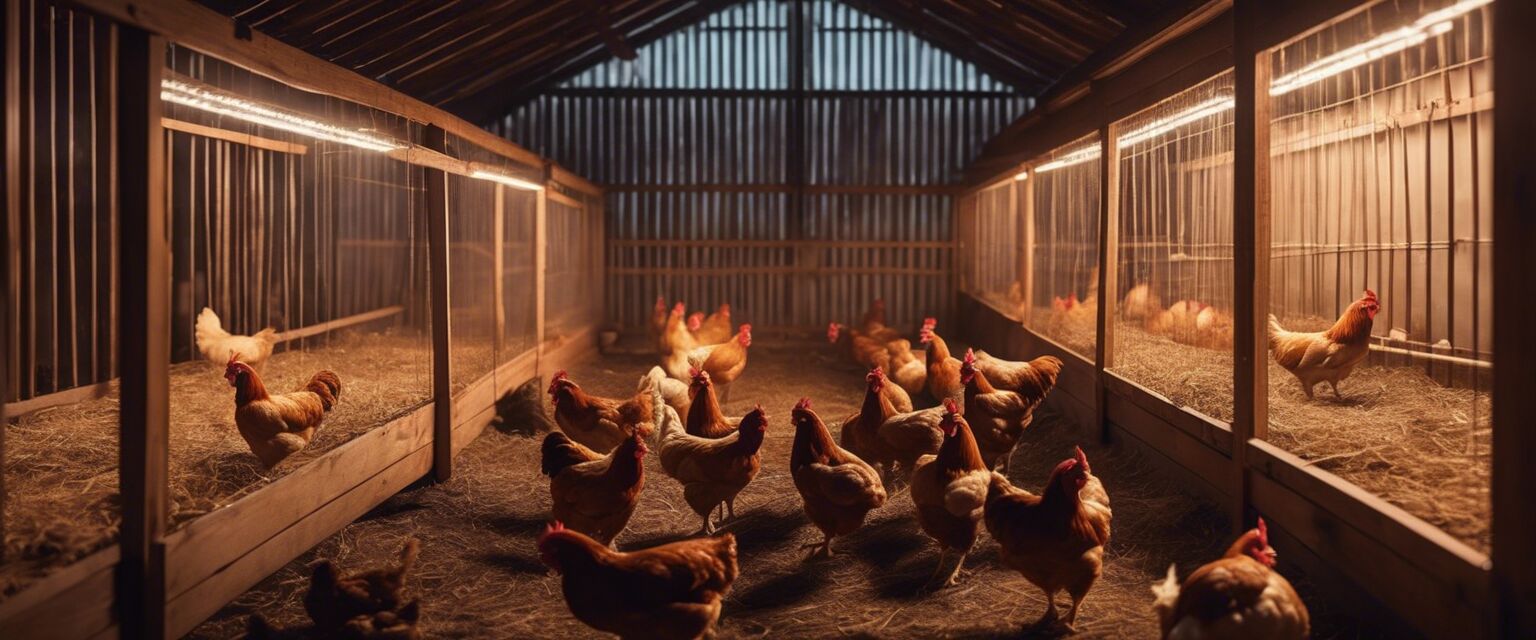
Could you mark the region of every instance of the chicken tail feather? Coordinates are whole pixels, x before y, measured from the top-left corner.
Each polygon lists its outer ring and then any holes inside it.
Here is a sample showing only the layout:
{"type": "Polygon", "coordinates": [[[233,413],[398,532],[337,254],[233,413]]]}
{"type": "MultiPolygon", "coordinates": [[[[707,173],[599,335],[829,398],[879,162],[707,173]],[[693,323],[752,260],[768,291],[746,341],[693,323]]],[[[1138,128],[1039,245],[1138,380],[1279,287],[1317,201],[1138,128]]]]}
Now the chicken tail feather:
{"type": "Polygon", "coordinates": [[[305,386],[305,390],[315,393],[321,400],[325,411],[330,411],[334,405],[342,390],[342,384],[337,374],[327,369],[316,373],[305,386]]]}
{"type": "Polygon", "coordinates": [[[541,447],[541,472],[545,475],[552,477],[567,467],[589,461],[591,458],[583,448],[572,440],[564,432],[556,430],[551,432],[545,437],[541,447]]]}
{"type": "Polygon", "coordinates": [[[209,307],[204,307],[197,317],[195,328],[195,340],[200,351],[205,353],[216,341],[231,337],[229,333],[222,328],[221,320],[215,312],[209,307]]]}
{"type": "Polygon", "coordinates": [[[1269,314],[1267,328],[1267,336],[1269,340],[1273,341],[1277,335],[1287,332],[1280,324],[1277,319],[1273,314],[1269,314]]]}
{"type": "Polygon", "coordinates": [[[400,553],[399,566],[398,573],[403,576],[411,570],[415,563],[420,551],[420,547],[419,540],[413,537],[407,540],[403,546],[400,553]]]}
{"type": "Polygon", "coordinates": [[[1170,564],[1165,578],[1162,582],[1153,584],[1151,588],[1154,598],[1152,607],[1166,631],[1172,622],[1169,618],[1173,615],[1177,604],[1180,592],[1180,585],[1177,579],[1176,565],[1170,564]]]}

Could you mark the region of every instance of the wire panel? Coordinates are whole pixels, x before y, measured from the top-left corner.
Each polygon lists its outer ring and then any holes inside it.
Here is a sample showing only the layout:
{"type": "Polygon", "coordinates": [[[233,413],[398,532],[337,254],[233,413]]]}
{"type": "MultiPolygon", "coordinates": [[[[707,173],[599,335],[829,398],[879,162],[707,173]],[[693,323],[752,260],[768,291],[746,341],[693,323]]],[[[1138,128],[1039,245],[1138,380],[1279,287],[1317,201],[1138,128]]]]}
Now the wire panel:
{"type": "Polygon", "coordinates": [[[1371,289],[1379,309],[1358,338],[1362,360],[1334,389],[1325,381],[1310,395],[1300,379],[1330,372],[1270,366],[1268,437],[1291,452],[1349,480],[1485,551],[1489,550],[1492,340],[1492,148],[1494,144],[1490,7],[1480,2],[1414,0],[1379,4],[1333,22],[1272,52],[1271,195],[1270,309],[1287,331],[1324,331],[1354,313],[1353,306],[1371,289]],[[1382,53],[1369,60],[1353,54],[1363,47],[1382,53]]]}
{"type": "Polygon", "coordinates": [[[1232,235],[1233,143],[1232,72],[1225,72],[1119,123],[1120,196],[1118,273],[1120,302],[1111,364],[1116,372],[1168,397],[1171,401],[1224,421],[1232,419],[1232,358],[1233,252],[1232,235]]]}
{"type": "Polygon", "coordinates": [[[1032,162],[1031,180],[1034,247],[1030,275],[1033,279],[1032,295],[1025,318],[1025,325],[1090,360],[1095,357],[1097,341],[1098,276],[1101,187],[1101,164],[1096,156],[1077,161],[1101,146],[1099,135],[1094,133],[1069,143],[1032,162]],[[1050,169],[1052,163],[1063,163],[1060,167],[1050,169]]]}

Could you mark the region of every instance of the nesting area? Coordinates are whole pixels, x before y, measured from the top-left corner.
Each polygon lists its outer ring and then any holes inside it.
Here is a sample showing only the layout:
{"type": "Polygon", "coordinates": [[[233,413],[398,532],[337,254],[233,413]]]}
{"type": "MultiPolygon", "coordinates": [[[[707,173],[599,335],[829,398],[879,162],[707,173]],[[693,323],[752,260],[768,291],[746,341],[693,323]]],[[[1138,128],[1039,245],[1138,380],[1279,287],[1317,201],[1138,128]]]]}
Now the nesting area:
{"type": "MultiPolygon", "coordinates": [[[[789,410],[801,396],[810,396],[818,413],[831,422],[853,411],[863,395],[863,373],[810,341],[801,346],[758,344],[725,412],[738,416],[760,402],[770,417],[760,473],[737,499],[738,520],[723,527],[737,536],[741,573],[725,603],[715,637],[870,637],[874,638],[1013,637],[1044,610],[1041,592],[998,562],[996,545],[983,532],[958,586],[931,593],[922,590],[939,557],[936,547],[916,526],[910,494],[900,490],[855,533],[834,543],[835,556],[807,561],[804,546],[821,538],[805,517],[787,467],[794,429],[788,425],[789,410]]],[[[405,538],[420,538],[423,552],[409,580],[410,597],[421,598],[423,633],[433,638],[591,638],[595,633],[572,617],[561,594],[560,578],[549,575],[534,545],[549,516],[548,478],[539,474],[540,442],[549,419],[519,410],[544,389],[529,384],[520,402],[502,402],[502,423],[473,442],[455,462],[455,478],[442,485],[419,484],[395,496],[260,583],[192,632],[192,638],[229,638],[241,634],[251,613],[300,635],[309,622],[301,602],[309,581],[308,563],[325,557],[350,570],[391,563],[405,538]]],[[[1085,600],[1077,626],[1081,637],[1147,638],[1158,635],[1148,587],[1176,562],[1181,576],[1219,555],[1231,541],[1224,514],[1214,505],[1203,504],[1155,474],[1141,456],[1080,441],[1074,426],[1047,410],[1040,412],[1012,462],[1012,479],[1025,488],[1038,492],[1051,468],[1081,442],[1113,500],[1114,528],[1102,576],[1085,600]]],[[[648,547],[686,537],[698,529],[698,519],[683,501],[680,485],[662,472],[654,454],[645,459],[645,484],[636,513],[617,541],[620,551],[648,547]]],[[[589,392],[612,396],[629,393],[654,358],[610,355],[569,372],[589,392]]],[[[1282,559],[1281,568],[1308,600],[1316,638],[1367,636],[1340,611],[1314,597],[1307,581],[1282,559]]]]}
{"type": "MultiPolygon", "coordinates": [[[[1491,397],[1486,391],[1442,386],[1417,367],[1361,365],[1339,386],[1343,399],[1336,399],[1325,383],[1317,386],[1315,399],[1307,399],[1295,377],[1270,359],[1269,372],[1269,441],[1315,466],[1338,475],[1483,551],[1490,549],[1491,397]]],[[[1121,322],[1117,329],[1114,373],[1164,395],[1174,403],[1227,422],[1232,419],[1232,353],[1185,345],[1121,322]]],[[[1299,326],[1299,330],[1316,330],[1315,324],[1299,326]]]]}
{"type": "Polygon", "coordinates": [[[1033,326],[1026,326],[1078,354],[1091,360],[1095,357],[1097,341],[1096,315],[1092,314],[1085,314],[1061,321],[1052,321],[1054,311],[1047,307],[1036,307],[1031,318],[1037,318],[1033,326]]]}
{"type": "MultiPolygon", "coordinates": [[[[432,355],[425,338],[410,331],[346,331],[307,351],[288,350],[274,353],[263,368],[263,380],[273,393],[297,389],[320,368],[335,371],[344,383],[338,405],[326,417],[310,445],[268,470],[253,454],[234,424],[234,392],[223,375],[224,367],[203,360],[172,365],[170,378],[169,525],[170,531],[265,486],[331,450],[424,404],[430,397],[432,355]]],[[[118,507],[118,398],[116,387],[105,397],[42,410],[12,419],[6,430],[5,563],[0,564],[0,594],[8,596],[33,581],[115,541],[120,518],[118,507]]]]}

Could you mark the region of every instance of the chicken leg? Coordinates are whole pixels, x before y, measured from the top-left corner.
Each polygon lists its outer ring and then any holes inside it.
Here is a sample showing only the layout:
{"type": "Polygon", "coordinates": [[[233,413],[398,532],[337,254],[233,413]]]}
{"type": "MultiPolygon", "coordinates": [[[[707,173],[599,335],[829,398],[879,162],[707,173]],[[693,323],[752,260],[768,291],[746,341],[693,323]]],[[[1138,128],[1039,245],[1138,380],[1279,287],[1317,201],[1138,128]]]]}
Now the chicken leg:
{"type": "Polygon", "coordinates": [[[807,561],[820,555],[824,555],[829,558],[835,556],[830,546],[832,539],[831,535],[824,532],[824,540],[818,543],[809,543],[801,546],[802,549],[814,549],[811,554],[807,557],[807,561]]]}
{"type": "Polygon", "coordinates": [[[1046,596],[1047,608],[1039,620],[1025,628],[1037,630],[1045,629],[1055,625],[1058,619],[1058,612],[1054,600],[1054,592],[1048,590],[1044,590],[1046,596]]]}
{"type": "Polygon", "coordinates": [[[1337,399],[1342,401],[1343,399],[1337,387],[1337,382],[1333,380],[1329,380],[1330,387],[1331,387],[1337,399]]]}

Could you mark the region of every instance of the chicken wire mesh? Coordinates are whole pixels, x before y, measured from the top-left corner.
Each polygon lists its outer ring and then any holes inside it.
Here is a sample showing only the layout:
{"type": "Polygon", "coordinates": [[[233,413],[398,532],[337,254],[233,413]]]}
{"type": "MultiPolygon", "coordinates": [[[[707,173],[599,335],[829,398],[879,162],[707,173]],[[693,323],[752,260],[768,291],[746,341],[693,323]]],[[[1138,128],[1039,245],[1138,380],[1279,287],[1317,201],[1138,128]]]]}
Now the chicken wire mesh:
{"type": "Polygon", "coordinates": [[[1379,295],[1366,359],[1339,385],[1340,397],[1321,384],[1316,399],[1308,399],[1292,372],[1272,365],[1269,388],[1269,438],[1292,452],[1371,491],[1484,550],[1488,548],[1491,437],[1492,161],[1491,6],[1479,1],[1415,0],[1378,4],[1335,21],[1272,51],[1270,310],[1287,330],[1321,331],[1333,324],[1367,288],[1379,295]]]}
{"type": "Polygon", "coordinates": [[[982,190],[972,196],[963,229],[964,288],[972,294],[1017,311],[1009,301],[1011,292],[1017,292],[1020,248],[1020,236],[1017,191],[1013,180],[1005,180],[982,190]]]}
{"type": "Polygon", "coordinates": [[[1099,135],[1094,133],[1064,145],[1031,163],[1034,169],[1029,176],[1033,218],[1030,297],[1025,325],[1090,360],[1095,358],[1097,335],[1099,232],[1101,189],[1101,169],[1097,154],[1101,144],[1099,135]]]}
{"type": "Polygon", "coordinates": [[[1120,176],[1118,279],[1120,301],[1115,327],[1111,366],[1116,372],[1168,397],[1173,402],[1222,420],[1232,420],[1232,331],[1233,277],[1232,211],[1233,75],[1230,70],[1118,123],[1120,176]]]}

